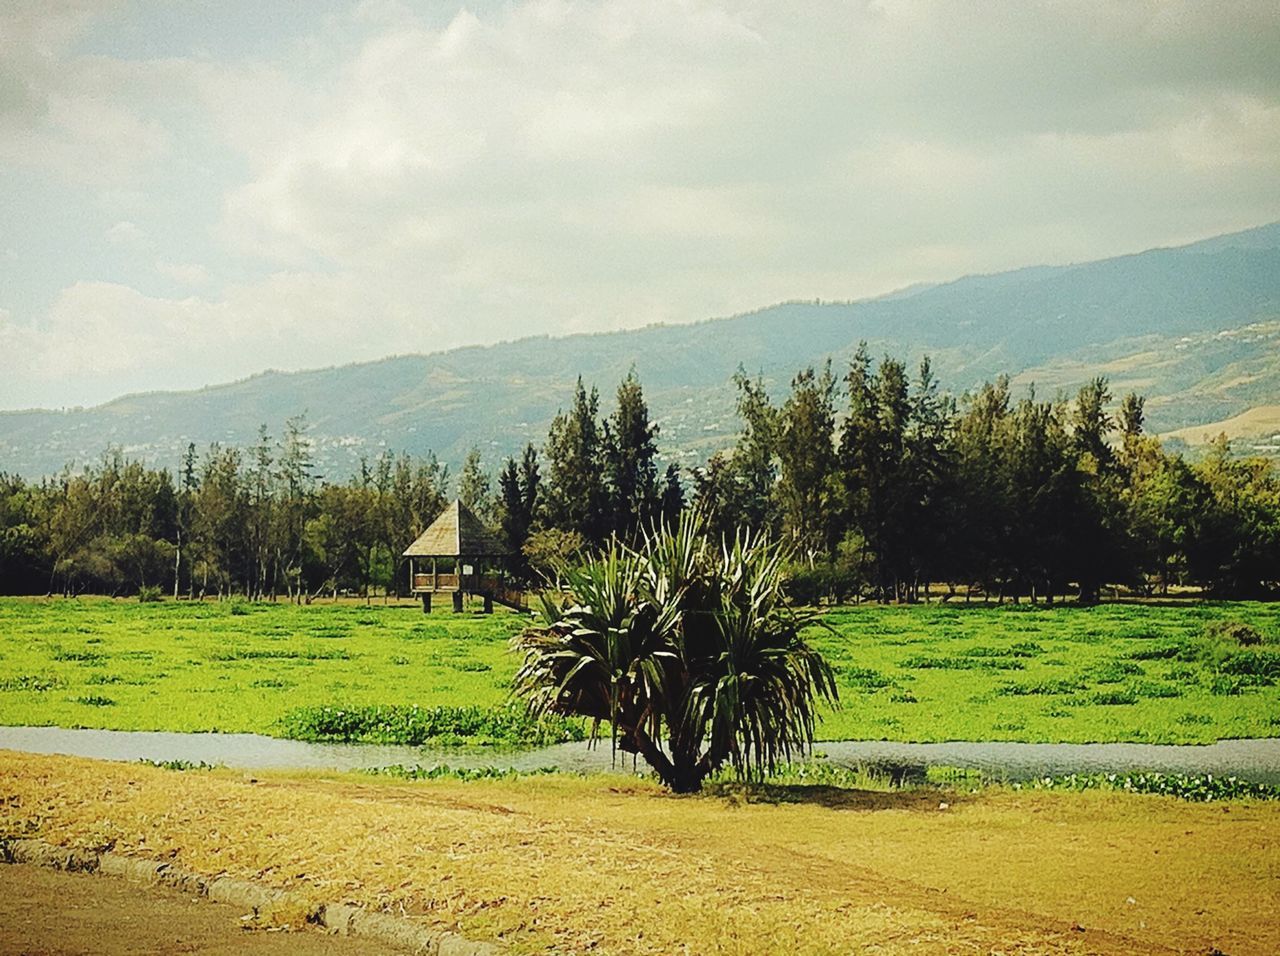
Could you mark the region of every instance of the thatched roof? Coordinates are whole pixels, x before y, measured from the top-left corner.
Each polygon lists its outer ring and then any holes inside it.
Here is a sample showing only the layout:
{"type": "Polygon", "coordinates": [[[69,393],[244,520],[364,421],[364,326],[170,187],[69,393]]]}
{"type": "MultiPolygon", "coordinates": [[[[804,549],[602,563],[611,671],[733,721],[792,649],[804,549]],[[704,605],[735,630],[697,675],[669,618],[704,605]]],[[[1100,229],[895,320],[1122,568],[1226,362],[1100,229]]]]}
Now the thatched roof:
{"type": "Polygon", "coordinates": [[[510,551],[493,532],[456,499],[445,510],[402,554],[407,557],[480,557],[505,555],[510,551]]]}

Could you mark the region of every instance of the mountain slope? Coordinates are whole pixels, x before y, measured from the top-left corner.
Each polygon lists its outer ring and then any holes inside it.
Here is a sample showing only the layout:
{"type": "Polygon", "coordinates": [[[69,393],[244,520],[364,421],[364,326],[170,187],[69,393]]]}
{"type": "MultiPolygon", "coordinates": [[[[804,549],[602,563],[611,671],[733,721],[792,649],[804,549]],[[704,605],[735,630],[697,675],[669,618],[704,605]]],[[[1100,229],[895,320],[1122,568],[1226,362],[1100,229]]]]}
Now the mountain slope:
{"type": "Polygon", "coordinates": [[[1280,281],[1279,223],[1186,246],[1065,267],[1038,267],[910,289],[884,298],[853,303],[786,303],[732,318],[603,334],[540,338],[298,373],[267,372],[243,381],[194,391],[131,395],[91,409],[0,413],[0,469],[32,476],[56,472],[65,462],[91,460],[109,443],[152,462],[175,464],[188,442],[249,443],[261,422],[276,432],[285,418],[306,411],[324,468],[336,475],[386,448],[435,452],[456,463],[474,443],[492,463],[529,440],[540,443],[557,408],[567,403],[577,375],[607,391],[634,365],[643,381],[668,457],[695,463],[734,432],[732,375],[740,365],[782,387],[800,367],[832,357],[841,364],[862,339],[878,354],[886,352],[915,361],[928,352],[946,386],[958,392],[1003,372],[1044,387],[1072,389],[1091,374],[1105,370],[1118,385],[1149,392],[1152,430],[1168,430],[1221,419],[1280,398],[1280,324],[1280,281]]]}

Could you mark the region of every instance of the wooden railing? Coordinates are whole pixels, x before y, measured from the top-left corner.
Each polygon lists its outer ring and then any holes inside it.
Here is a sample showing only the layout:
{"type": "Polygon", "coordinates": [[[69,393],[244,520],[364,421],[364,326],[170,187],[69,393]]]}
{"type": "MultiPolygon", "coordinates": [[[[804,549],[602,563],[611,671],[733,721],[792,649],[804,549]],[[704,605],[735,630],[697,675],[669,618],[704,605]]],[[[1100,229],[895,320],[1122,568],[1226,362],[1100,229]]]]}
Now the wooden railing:
{"type": "Polygon", "coordinates": [[[416,573],[413,578],[413,590],[418,591],[430,591],[443,590],[453,591],[459,589],[459,576],[455,574],[444,574],[416,573]]]}
{"type": "Polygon", "coordinates": [[[413,591],[418,592],[456,591],[460,589],[477,594],[487,594],[500,603],[519,609],[528,609],[528,600],[523,592],[510,586],[496,575],[470,575],[415,573],[413,577],[413,591]]]}

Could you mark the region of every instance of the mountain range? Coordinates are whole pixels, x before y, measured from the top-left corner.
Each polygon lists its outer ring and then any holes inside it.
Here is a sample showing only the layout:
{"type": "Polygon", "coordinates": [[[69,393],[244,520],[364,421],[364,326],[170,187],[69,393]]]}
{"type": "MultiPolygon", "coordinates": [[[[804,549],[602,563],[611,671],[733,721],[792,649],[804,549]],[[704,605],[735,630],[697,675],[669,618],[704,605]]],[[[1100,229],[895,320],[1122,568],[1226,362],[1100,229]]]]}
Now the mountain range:
{"type": "Polygon", "coordinates": [[[536,338],[301,372],[268,371],[238,382],[193,390],[129,395],[93,408],[0,412],[0,470],[36,477],[97,458],[109,444],[150,463],[176,465],[189,442],[251,444],[262,422],[277,435],[285,419],[305,411],[322,471],[339,477],[385,449],[435,454],[455,466],[474,445],[491,466],[529,441],[540,445],[555,411],[569,403],[577,376],[600,386],[606,411],[615,385],[633,366],[643,383],[664,458],[694,466],[736,434],[732,377],[739,368],[764,378],[780,396],[796,370],[832,358],[838,372],[859,344],[915,363],[928,353],[944,386],[958,395],[1002,373],[1044,395],[1072,392],[1091,375],[1106,374],[1117,397],[1132,389],[1146,395],[1149,428],[1191,445],[1226,427],[1245,449],[1276,452],[1277,416],[1265,410],[1280,403],[1280,222],[1200,242],[1069,266],[1043,266],[919,287],[859,302],[788,302],[734,317],[608,333],[536,338]]]}

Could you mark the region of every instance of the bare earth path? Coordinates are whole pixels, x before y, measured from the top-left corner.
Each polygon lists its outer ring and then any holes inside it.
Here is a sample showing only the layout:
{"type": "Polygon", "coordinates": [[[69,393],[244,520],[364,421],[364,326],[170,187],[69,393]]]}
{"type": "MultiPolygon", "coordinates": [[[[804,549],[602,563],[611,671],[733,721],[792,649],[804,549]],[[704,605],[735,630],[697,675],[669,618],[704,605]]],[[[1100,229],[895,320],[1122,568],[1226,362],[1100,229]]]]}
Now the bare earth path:
{"type": "Polygon", "coordinates": [[[287,932],[245,931],[238,908],[187,895],[166,887],[133,883],[119,878],[80,873],[70,873],[29,865],[0,865],[0,954],[24,954],[28,956],[71,956],[75,954],[100,954],[104,956],[140,956],[154,954],[202,953],[217,956],[390,956],[400,952],[363,939],[327,936],[318,931],[287,932]]]}

